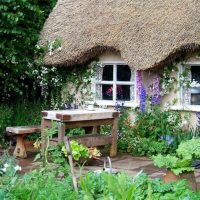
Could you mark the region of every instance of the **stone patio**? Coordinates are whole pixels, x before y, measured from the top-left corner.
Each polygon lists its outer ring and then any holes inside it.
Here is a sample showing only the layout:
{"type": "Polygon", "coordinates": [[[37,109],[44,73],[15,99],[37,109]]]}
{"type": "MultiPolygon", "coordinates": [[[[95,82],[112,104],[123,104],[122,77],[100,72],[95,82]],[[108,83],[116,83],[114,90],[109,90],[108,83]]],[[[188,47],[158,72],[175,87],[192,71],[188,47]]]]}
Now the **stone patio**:
{"type": "MultiPolygon", "coordinates": [[[[135,176],[138,172],[142,170],[146,173],[151,177],[153,178],[160,177],[160,178],[165,174],[165,170],[155,167],[150,159],[146,157],[134,157],[129,155],[121,154],[123,155],[119,155],[116,157],[111,159],[112,161],[112,168],[116,169],[116,170],[121,172],[125,172],[131,176],[135,176]]],[[[20,158],[17,159],[19,164],[22,168],[22,169],[21,173],[25,173],[30,171],[38,167],[39,163],[33,161],[36,154],[34,153],[30,153],[29,151],[28,158],[24,159],[20,159],[20,158]]],[[[78,175],[87,173],[88,171],[101,170],[103,169],[103,159],[99,160],[101,161],[96,161],[92,164],[87,166],[82,167],[84,168],[76,167],[75,168],[76,174],[78,175]]],[[[195,174],[197,183],[197,186],[200,190],[200,169],[196,169],[198,170],[195,170],[195,174]]]]}

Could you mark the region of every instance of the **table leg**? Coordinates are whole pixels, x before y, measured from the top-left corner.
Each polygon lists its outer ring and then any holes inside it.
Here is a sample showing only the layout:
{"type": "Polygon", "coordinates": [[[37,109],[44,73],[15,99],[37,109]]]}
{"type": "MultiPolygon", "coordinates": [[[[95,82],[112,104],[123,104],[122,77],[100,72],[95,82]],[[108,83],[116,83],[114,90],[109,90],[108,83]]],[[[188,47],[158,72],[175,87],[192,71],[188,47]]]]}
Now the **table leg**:
{"type": "Polygon", "coordinates": [[[17,135],[17,136],[16,140],[17,138],[17,142],[13,155],[14,153],[14,156],[22,158],[26,158],[27,156],[25,147],[24,142],[24,136],[22,133],[21,135],[17,135]]]}
{"type": "Polygon", "coordinates": [[[117,154],[117,137],[118,123],[118,118],[114,118],[113,120],[112,129],[112,134],[111,132],[112,137],[112,141],[110,153],[110,157],[115,157],[117,154]]]}
{"type": "Polygon", "coordinates": [[[65,132],[65,124],[61,122],[59,122],[58,125],[58,141],[60,144],[63,140],[64,142],[65,132]]]}

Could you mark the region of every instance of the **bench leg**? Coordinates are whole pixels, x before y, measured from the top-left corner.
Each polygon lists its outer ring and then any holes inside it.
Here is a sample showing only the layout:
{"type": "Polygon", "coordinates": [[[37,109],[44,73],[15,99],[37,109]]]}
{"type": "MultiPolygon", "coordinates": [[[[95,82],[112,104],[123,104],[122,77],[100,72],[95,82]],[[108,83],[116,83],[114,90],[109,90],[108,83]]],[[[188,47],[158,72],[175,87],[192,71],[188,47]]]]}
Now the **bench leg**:
{"type": "Polygon", "coordinates": [[[24,158],[28,157],[27,156],[25,147],[24,142],[24,136],[23,134],[21,135],[17,135],[17,142],[13,155],[17,157],[24,158]]]}

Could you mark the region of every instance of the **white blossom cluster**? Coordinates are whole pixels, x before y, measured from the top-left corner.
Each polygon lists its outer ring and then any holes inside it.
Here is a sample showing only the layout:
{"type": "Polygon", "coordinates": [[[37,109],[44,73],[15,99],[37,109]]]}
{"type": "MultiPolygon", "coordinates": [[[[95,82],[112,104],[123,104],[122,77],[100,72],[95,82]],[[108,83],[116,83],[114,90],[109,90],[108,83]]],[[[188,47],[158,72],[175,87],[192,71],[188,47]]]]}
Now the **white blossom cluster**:
{"type": "Polygon", "coordinates": [[[45,67],[44,66],[39,69],[34,69],[32,72],[33,75],[36,76],[38,82],[41,87],[46,86],[46,87],[50,84],[54,85],[54,86],[58,87],[62,85],[62,81],[61,77],[58,76],[56,72],[58,70],[54,67],[51,68],[45,67]],[[51,73],[53,77],[49,78],[49,74],[51,73]]]}
{"type": "Polygon", "coordinates": [[[180,87],[186,88],[190,87],[190,85],[191,81],[190,81],[189,77],[186,77],[182,75],[179,77],[179,83],[180,87]]]}
{"type": "Polygon", "coordinates": [[[178,121],[178,116],[173,113],[170,113],[168,117],[167,118],[167,122],[171,125],[175,125],[176,127],[180,127],[183,125],[181,123],[177,123],[178,121]]]}
{"type": "Polygon", "coordinates": [[[175,83],[175,79],[176,78],[172,77],[168,79],[164,79],[166,80],[162,82],[161,87],[161,93],[160,91],[161,95],[162,96],[163,96],[170,93],[171,89],[172,88],[174,83],[175,83]]]}
{"type": "Polygon", "coordinates": [[[57,40],[53,40],[55,41],[49,41],[48,44],[48,50],[49,56],[51,56],[56,53],[62,50],[61,43],[57,40]]]}
{"type": "MultiPolygon", "coordinates": [[[[13,166],[9,165],[11,164],[5,163],[3,167],[4,168],[0,168],[0,171],[4,172],[5,174],[7,170],[11,167],[13,166]]],[[[20,171],[22,170],[21,166],[18,165],[14,166],[14,168],[15,172],[20,171]]]]}
{"type": "Polygon", "coordinates": [[[195,88],[200,87],[200,83],[199,83],[193,79],[190,83],[190,87],[193,88],[195,88]]]}

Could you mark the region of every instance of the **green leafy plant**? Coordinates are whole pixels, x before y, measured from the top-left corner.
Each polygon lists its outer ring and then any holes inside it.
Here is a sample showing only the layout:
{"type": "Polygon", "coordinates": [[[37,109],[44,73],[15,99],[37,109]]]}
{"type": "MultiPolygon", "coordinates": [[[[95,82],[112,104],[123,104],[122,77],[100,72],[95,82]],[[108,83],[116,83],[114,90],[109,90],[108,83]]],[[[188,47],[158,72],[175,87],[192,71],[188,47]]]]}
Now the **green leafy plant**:
{"type": "Polygon", "coordinates": [[[178,134],[181,133],[181,117],[178,112],[168,111],[163,111],[158,107],[154,107],[143,113],[137,112],[131,112],[128,110],[123,110],[119,120],[119,127],[118,148],[119,150],[127,152],[133,155],[155,155],[159,153],[165,154],[169,153],[174,152],[178,145],[178,141],[176,139],[176,135],[180,135],[178,134]],[[133,122],[131,121],[129,115],[134,113],[135,117],[135,121],[133,122]]]}
{"type": "Polygon", "coordinates": [[[6,196],[8,200],[15,199],[25,200],[30,199],[46,199],[50,200],[61,199],[67,199],[72,200],[77,199],[76,193],[74,192],[71,181],[71,177],[67,175],[67,178],[63,178],[59,179],[55,170],[45,170],[43,171],[37,170],[25,175],[21,178],[17,180],[15,184],[9,189],[7,194],[6,196]]]}
{"type": "Polygon", "coordinates": [[[164,156],[160,154],[156,155],[158,156],[153,156],[154,164],[160,168],[164,167],[171,170],[174,174],[178,175],[184,172],[190,172],[194,170],[194,168],[190,165],[192,164],[190,160],[182,159],[182,160],[179,158],[175,156],[168,155],[164,156]]]}
{"type": "MultiPolygon", "coordinates": [[[[73,140],[71,141],[70,142],[72,153],[74,160],[78,161],[82,158],[89,158],[89,153],[88,148],[81,144],[80,144],[77,142],[73,140]]],[[[67,156],[67,152],[65,146],[63,146],[62,150],[65,155],[66,156],[67,156]]]]}
{"type": "Polygon", "coordinates": [[[191,160],[200,158],[200,139],[198,138],[192,138],[192,139],[181,143],[176,151],[178,156],[181,158],[188,159],[186,160],[191,160]]]}
{"type": "Polygon", "coordinates": [[[72,136],[81,135],[85,135],[85,130],[82,128],[72,128],[66,131],[67,136],[71,137],[72,136]]]}
{"type": "Polygon", "coordinates": [[[138,155],[142,156],[147,155],[158,155],[156,154],[160,153],[167,154],[165,153],[169,152],[169,146],[165,141],[159,140],[161,141],[155,141],[154,139],[148,138],[144,138],[136,137],[129,141],[127,152],[131,154],[132,155],[138,155]]]}
{"type": "Polygon", "coordinates": [[[151,199],[156,200],[179,199],[192,199],[196,200],[199,198],[199,194],[194,192],[188,187],[186,182],[183,180],[177,182],[171,183],[165,183],[160,179],[150,179],[147,175],[143,173],[139,173],[136,177],[132,178],[125,174],[118,174],[116,175],[104,173],[96,174],[98,173],[88,173],[85,177],[81,177],[80,182],[80,194],[79,199],[84,199],[91,200],[100,199],[133,200],[138,200],[138,199],[142,200],[151,199]]]}
{"type": "Polygon", "coordinates": [[[164,155],[159,154],[156,156],[152,156],[153,160],[155,165],[161,168],[162,167],[166,167],[166,168],[171,170],[174,174],[178,175],[185,172],[190,172],[194,171],[194,168],[192,166],[192,162],[195,158],[196,159],[200,158],[200,139],[194,138],[192,139],[181,143],[176,151],[176,155],[173,156],[169,155],[164,156],[164,155]]]}
{"type": "Polygon", "coordinates": [[[0,146],[4,144],[5,142],[5,132],[7,131],[5,131],[7,126],[10,126],[12,123],[13,115],[13,111],[12,107],[9,106],[4,104],[5,105],[0,105],[0,146]]]}
{"type": "Polygon", "coordinates": [[[2,156],[0,156],[0,199],[6,199],[6,195],[10,188],[15,184],[18,177],[16,172],[21,170],[21,167],[17,165],[15,158],[10,156],[8,152],[6,150],[2,156]]]}

